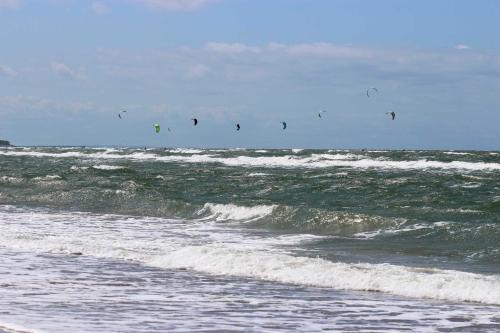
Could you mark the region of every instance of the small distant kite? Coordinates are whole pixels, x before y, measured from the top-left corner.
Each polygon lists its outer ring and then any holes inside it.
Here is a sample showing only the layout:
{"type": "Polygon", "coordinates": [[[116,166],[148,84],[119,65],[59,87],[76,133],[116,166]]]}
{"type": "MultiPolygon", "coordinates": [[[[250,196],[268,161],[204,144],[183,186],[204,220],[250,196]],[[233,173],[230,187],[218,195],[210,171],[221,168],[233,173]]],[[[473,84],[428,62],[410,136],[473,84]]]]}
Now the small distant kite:
{"type": "Polygon", "coordinates": [[[284,131],[287,127],[287,123],[283,121],[280,123],[283,125],[283,129],[284,131]]]}
{"type": "Polygon", "coordinates": [[[322,113],[326,113],[326,110],[322,110],[318,113],[318,117],[321,118],[322,118],[322,113]]]}
{"type": "Polygon", "coordinates": [[[385,114],[390,115],[391,115],[393,121],[395,119],[396,113],[392,111],[393,112],[388,112],[385,114]]]}
{"type": "Polygon", "coordinates": [[[239,131],[240,129],[241,128],[239,123],[237,123],[236,126],[236,130],[239,131]]]}
{"type": "Polygon", "coordinates": [[[378,93],[378,89],[375,87],[371,87],[366,90],[366,93],[367,97],[370,97],[378,93]]]}
{"type": "Polygon", "coordinates": [[[120,119],[122,119],[122,113],[126,113],[128,111],[124,110],[118,113],[119,120],[120,119]]]}
{"type": "Polygon", "coordinates": [[[160,124],[156,123],[155,125],[154,123],[154,128],[156,133],[159,133],[160,131],[160,124]]]}
{"type": "Polygon", "coordinates": [[[190,120],[193,120],[194,127],[195,126],[199,123],[198,122],[197,118],[193,118],[190,120]]]}

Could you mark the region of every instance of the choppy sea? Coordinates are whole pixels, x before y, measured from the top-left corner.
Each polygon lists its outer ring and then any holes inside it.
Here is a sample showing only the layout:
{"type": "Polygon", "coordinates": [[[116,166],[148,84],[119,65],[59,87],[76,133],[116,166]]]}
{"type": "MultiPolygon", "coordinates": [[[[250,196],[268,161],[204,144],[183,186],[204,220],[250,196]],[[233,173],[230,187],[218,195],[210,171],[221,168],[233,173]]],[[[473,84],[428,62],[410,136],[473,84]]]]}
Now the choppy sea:
{"type": "Polygon", "coordinates": [[[287,332],[292,331],[383,332],[500,332],[500,153],[484,151],[411,151],[186,149],[83,148],[79,147],[18,147],[0,149],[0,332],[163,332],[222,331],[287,332]]]}

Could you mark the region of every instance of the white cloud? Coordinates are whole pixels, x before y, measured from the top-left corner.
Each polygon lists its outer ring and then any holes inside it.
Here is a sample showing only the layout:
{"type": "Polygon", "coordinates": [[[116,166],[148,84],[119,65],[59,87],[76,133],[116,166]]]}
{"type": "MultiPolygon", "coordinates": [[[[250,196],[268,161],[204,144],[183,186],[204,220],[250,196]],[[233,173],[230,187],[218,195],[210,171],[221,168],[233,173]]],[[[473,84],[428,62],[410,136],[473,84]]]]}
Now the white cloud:
{"type": "Polygon", "coordinates": [[[470,49],[470,46],[463,44],[459,44],[455,46],[455,49],[460,50],[465,50],[470,49]]]}
{"type": "Polygon", "coordinates": [[[466,52],[454,52],[449,50],[372,48],[328,43],[315,43],[285,44],[271,43],[264,45],[252,45],[240,43],[209,42],[201,48],[182,48],[160,51],[156,50],[144,51],[132,54],[125,51],[99,53],[104,66],[102,72],[111,77],[121,77],[154,83],[156,79],[168,85],[169,80],[192,79],[210,76],[210,81],[204,79],[205,83],[212,82],[211,90],[216,84],[223,85],[229,81],[238,82],[242,84],[273,80],[277,82],[286,77],[290,82],[294,80],[302,84],[321,85],[339,81],[342,75],[345,80],[407,82],[425,85],[442,82],[449,82],[476,77],[488,77],[495,80],[500,76],[500,54],[481,52],[477,50],[466,52]]]}
{"type": "Polygon", "coordinates": [[[35,111],[38,116],[43,116],[68,115],[82,113],[97,112],[110,111],[95,105],[91,102],[85,101],[62,102],[43,97],[20,95],[16,95],[12,96],[0,96],[0,114],[5,116],[10,114],[19,115],[23,114],[32,116],[35,111]]]}
{"type": "Polygon", "coordinates": [[[14,9],[18,7],[20,5],[21,1],[19,0],[0,0],[0,9],[4,8],[9,9],[14,9]]]}
{"type": "Polygon", "coordinates": [[[66,64],[53,62],[51,65],[52,70],[57,74],[64,77],[75,80],[79,80],[84,78],[83,75],[75,71],[67,66],[66,64]]]}
{"type": "Polygon", "coordinates": [[[92,10],[98,15],[104,15],[109,13],[110,11],[111,13],[111,8],[107,5],[105,3],[98,1],[96,1],[92,3],[92,10]]]}
{"type": "Polygon", "coordinates": [[[205,51],[227,54],[258,53],[281,52],[285,52],[289,55],[298,56],[327,57],[332,58],[346,58],[369,59],[381,53],[373,49],[339,45],[328,43],[313,43],[291,44],[270,43],[264,47],[253,46],[240,43],[209,42],[205,46],[205,51]]]}
{"type": "Polygon", "coordinates": [[[1,65],[0,66],[0,76],[6,76],[13,77],[17,75],[16,71],[15,71],[9,67],[1,65]]]}
{"type": "Polygon", "coordinates": [[[198,65],[191,66],[188,70],[185,77],[193,79],[200,78],[204,77],[210,70],[210,68],[202,64],[196,64],[198,65]]]}
{"type": "Polygon", "coordinates": [[[247,52],[256,53],[261,52],[261,49],[257,47],[254,47],[239,43],[227,43],[211,42],[206,44],[205,50],[212,52],[222,53],[227,54],[238,54],[247,52]]]}
{"type": "MultiPolygon", "coordinates": [[[[285,71],[298,71],[301,65],[305,71],[323,68],[331,70],[335,67],[342,71],[359,69],[357,70],[377,72],[381,75],[400,75],[416,77],[422,77],[428,75],[441,75],[445,73],[451,73],[468,75],[489,73],[493,76],[500,75],[500,54],[488,53],[473,50],[466,45],[459,45],[458,49],[471,51],[464,53],[460,53],[427,49],[401,49],[373,48],[327,43],[311,43],[289,44],[270,43],[264,46],[255,46],[237,43],[208,42],[202,51],[213,53],[212,62],[226,55],[237,56],[231,59],[225,58],[220,62],[219,66],[245,67],[247,71],[253,66],[254,71],[261,70],[271,64],[285,71]]],[[[220,72],[219,68],[215,68],[212,64],[208,63],[214,72],[220,72]]]]}
{"type": "Polygon", "coordinates": [[[354,58],[368,59],[374,56],[374,51],[357,47],[353,47],[338,45],[327,43],[311,43],[305,44],[297,44],[283,47],[290,55],[310,56],[331,57],[354,58]]]}
{"type": "Polygon", "coordinates": [[[172,11],[191,11],[199,9],[205,6],[220,1],[218,0],[133,0],[138,3],[154,9],[172,11]]]}

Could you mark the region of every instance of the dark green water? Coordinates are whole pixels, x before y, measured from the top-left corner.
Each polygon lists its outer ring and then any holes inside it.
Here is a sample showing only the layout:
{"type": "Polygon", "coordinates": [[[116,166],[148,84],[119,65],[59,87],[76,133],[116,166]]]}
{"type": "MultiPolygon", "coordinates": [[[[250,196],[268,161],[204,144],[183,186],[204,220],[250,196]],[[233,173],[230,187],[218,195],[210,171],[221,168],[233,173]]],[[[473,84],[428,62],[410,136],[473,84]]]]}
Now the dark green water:
{"type": "MultiPolygon", "coordinates": [[[[259,217],[249,224],[288,233],[308,233],[341,237],[334,242],[327,240],[312,245],[321,255],[341,257],[345,260],[361,260],[393,262],[460,268],[464,270],[500,273],[500,154],[493,152],[388,151],[384,152],[249,150],[142,150],[126,149],[17,148],[2,151],[0,157],[1,179],[0,199],[2,204],[33,207],[45,207],[66,210],[190,219],[216,213],[210,207],[199,213],[206,204],[233,205],[240,207],[272,206],[272,212],[259,217]]],[[[227,218],[240,220],[237,212],[227,218]]]]}
{"type": "Polygon", "coordinates": [[[0,271],[5,272],[0,279],[0,329],[57,332],[150,332],[208,330],[303,331],[430,331],[482,332],[500,330],[500,152],[269,150],[229,150],[21,147],[0,149],[0,271]]]}

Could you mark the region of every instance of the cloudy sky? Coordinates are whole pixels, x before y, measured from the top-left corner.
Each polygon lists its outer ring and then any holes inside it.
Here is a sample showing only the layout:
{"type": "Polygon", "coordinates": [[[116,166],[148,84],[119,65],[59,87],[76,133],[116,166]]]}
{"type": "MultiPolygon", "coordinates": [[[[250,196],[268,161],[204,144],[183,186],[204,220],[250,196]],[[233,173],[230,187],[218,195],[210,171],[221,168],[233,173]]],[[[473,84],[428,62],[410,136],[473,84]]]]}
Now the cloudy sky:
{"type": "Polygon", "coordinates": [[[458,0],[181,0],[0,0],[0,137],[19,145],[102,145],[226,147],[385,148],[500,149],[500,6],[497,0],[462,1],[458,0]],[[368,98],[365,91],[370,87],[377,87],[380,93],[368,98]],[[162,124],[161,134],[154,133],[153,123],[162,124]],[[194,116],[201,121],[195,129],[190,122],[194,116]],[[392,121],[385,112],[397,112],[396,120],[392,121]],[[128,111],[122,120],[116,116],[121,109],[128,111]],[[289,123],[286,131],[281,130],[281,120],[289,123]],[[316,114],[323,109],[327,111],[320,120],[316,114]],[[241,132],[234,131],[237,122],[241,124],[241,132]]]}

